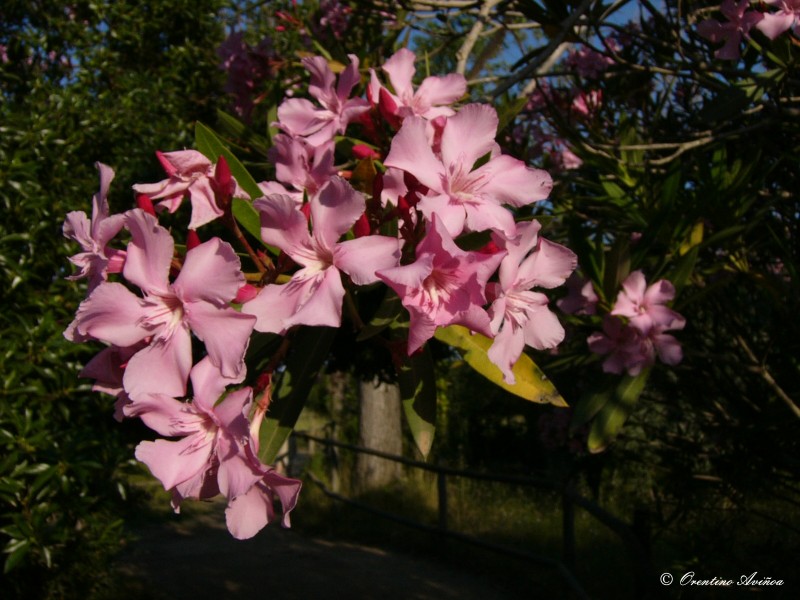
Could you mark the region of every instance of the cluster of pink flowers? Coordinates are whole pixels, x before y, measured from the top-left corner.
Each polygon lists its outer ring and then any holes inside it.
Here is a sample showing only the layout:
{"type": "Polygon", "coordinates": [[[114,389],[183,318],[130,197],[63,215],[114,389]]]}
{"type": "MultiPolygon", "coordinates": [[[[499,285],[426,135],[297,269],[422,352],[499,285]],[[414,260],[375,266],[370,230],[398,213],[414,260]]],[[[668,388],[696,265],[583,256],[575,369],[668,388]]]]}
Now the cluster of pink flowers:
{"type": "Polygon", "coordinates": [[[245,355],[253,330],[284,335],[297,325],[340,327],[345,296],[359,286],[387,285],[398,295],[409,317],[407,354],[417,352],[439,328],[459,323],[494,340],[488,354],[508,382],[514,383],[513,367],[526,345],[538,349],[554,348],[565,335],[542,290],[561,286],[577,265],[573,252],[541,237],[538,221],[517,221],[513,210],[547,198],[553,185],[549,175],[501,152],[495,140],[499,120],[494,108],[481,104],[452,105],[465,94],[466,82],[460,74],[426,78],[417,89],[413,84],[415,54],[402,49],[381,67],[391,86],[371,70],[366,99],[351,96],[361,80],[356,56],[337,77],[321,56],[302,59],[310,76],[309,95],[314,99],[288,98],[278,108],[279,129],[271,154],[277,180],[259,184],[262,196],[251,199],[232,176],[224,158],[213,162],[194,150],[157,153],[167,177],[160,182],[134,185],[139,207],[117,215],[110,214],[106,197],[114,171],[100,164],[101,185],[90,218],[80,211],[68,214],[63,233],[80,244],[82,251],[71,258],[90,287],[65,335],[75,342],[95,340],[107,345],[82,373],[95,380],[95,388],[116,396],[117,417],[137,417],[164,438],[140,443],[135,454],[172,494],[176,510],[184,499],[223,495],[228,499],[227,524],[234,537],[249,537],[274,518],[272,500],[280,499],[286,524],[301,486],[258,460],[258,432],[269,403],[270,385],[247,386],[245,355]],[[337,139],[353,126],[367,139],[353,147],[351,160],[369,161],[379,169],[370,190],[353,188],[345,171],[335,167],[337,139]],[[260,241],[281,253],[273,259],[253,250],[237,227],[232,211],[234,197],[250,202],[260,216],[260,241]],[[234,247],[217,237],[201,242],[197,231],[216,220],[232,230],[258,272],[246,275],[234,247]],[[185,251],[177,249],[171,232],[159,223],[159,214],[178,212],[188,196],[191,207],[185,251]],[[491,241],[478,251],[461,249],[457,238],[473,232],[488,232],[491,241]]]}
{"type": "Polygon", "coordinates": [[[796,36],[800,36],[800,0],[764,0],[760,3],[776,10],[765,12],[750,10],[751,0],[723,0],[719,10],[726,20],[708,19],[700,23],[697,28],[698,34],[714,43],[723,43],[722,47],[715,52],[715,57],[726,60],[738,60],[740,56],[740,44],[743,39],[747,39],[751,30],[755,28],[765,35],[768,39],[773,40],[789,30],[796,36]]]}
{"type": "MultiPolygon", "coordinates": [[[[249,386],[229,392],[228,387],[242,382],[246,374],[244,356],[256,319],[231,307],[245,281],[238,256],[230,245],[216,237],[203,243],[190,244],[185,254],[176,253],[171,233],[159,224],[154,211],[137,208],[115,215],[109,214],[107,195],[114,173],[110,167],[98,163],[101,185],[94,198],[91,220],[82,212],[68,213],[63,233],[80,244],[83,251],[70,259],[81,269],[75,276],[89,278],[88,294],[64,335],[76,343],[95,339],[108,345],[85,368],[82,375],[95,379],[95,389],[116,396],[117,417],[138,417],[158,434],[179,439],[141,442],[135,453],[172,494],[175,511],[186,498],[204,499],[221,493],[228,498],[227,524],[236,538],[249,538],[274,518],[273,499],[277,495],[284,507],[284,524],[297,499],[301,482],[283,477],[257,459],[258,441],[250,426],[264,416],[249,386]],[[109,245],[124,227],[131,237],[124,250],[109,245]],[[193,337],[204,343],[205,355],[196,362],[192,346],[193,337]],[[123,281],[109,279],[118,274],[123,281]]],[[[155,198],[191,195],[194,213],[207,211],[205,191],[225,177],[209,176],[194,150],[164,155],[170,177],[156,186],[144,186],[155,198]]]]}
{"type": "MultiPolygon", "coordinates": [[[[581,47],[568,53],[564,64],[566,68],[574,72],[581,77],[591,79],[598,79],[608,68],[614,64],[614,59],[590,48],[586,47],[581,47]]],[[[616,51],[620,49],[619,44],[614,40],[610,38],[606,41],[612,50],[616,51]]]]}
{"type": "Polygon", "coordinates": [[[270,38],[263,38],[255,48],[245,41],[243,32],[232,32],[216,51],[221,61],[220,66],[227,74],[227,80],[223,91],[233,96],[233,110],[242,119],[249,121],[253,109],[261,100],[261,85],[266,79],[274,74],[274,68],[277,57],[272,47],[272,42],[270,38]]]}
{"type": "Polygon", "coordinates": [[[634,377],[644,369],[653,365],[657,356],[663,363],[673,366],[682,361],[682,350],[678,341],[666,331],[683,329],[686,319],[665,305],[675,297],[675,288],[668,280],[659,280],[648,287],[642,271],[634,271],[624,281],[612,310],[603,318],[603,332],[594,333],[588,338],[589,350],[598,354],[607,355],[603,363],[603,371],[620,375],[624,371],[634,377]]]}

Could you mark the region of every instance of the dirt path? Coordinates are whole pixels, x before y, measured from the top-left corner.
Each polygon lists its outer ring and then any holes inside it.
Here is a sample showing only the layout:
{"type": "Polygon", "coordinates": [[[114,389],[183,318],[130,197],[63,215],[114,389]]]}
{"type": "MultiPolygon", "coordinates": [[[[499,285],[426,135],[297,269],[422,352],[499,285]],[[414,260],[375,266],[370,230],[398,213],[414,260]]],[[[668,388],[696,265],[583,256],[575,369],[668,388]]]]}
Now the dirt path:
{"type": "Polygon", "coordinates": [[[237,541],[228,534],[219,509],[195,515],[184,515],[171,521],[139,530],[117,563],[120,598],[130,599],[211,600],[262,598],[266,600],[362,600],[489,600],[515,597],[497,590],[487,581],[433,562],[363,546],[306,537],[293,530],[284,530],[274,524],[251,540],[237,541]]]}

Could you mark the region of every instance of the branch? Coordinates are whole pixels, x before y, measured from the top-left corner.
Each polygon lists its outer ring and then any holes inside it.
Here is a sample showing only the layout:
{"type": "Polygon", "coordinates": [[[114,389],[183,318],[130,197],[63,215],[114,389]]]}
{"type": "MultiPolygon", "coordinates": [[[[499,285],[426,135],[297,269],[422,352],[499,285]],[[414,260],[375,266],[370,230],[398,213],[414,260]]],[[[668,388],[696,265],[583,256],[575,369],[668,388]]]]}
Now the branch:
{"type": "Polygon", "coordinates": [[[773,390],[779,398],[784,401],[796,417],[800,419],[800,409],[778,384],[772,376],[766,366],[759,363],[758,359],[742,337],[738,334],[735,339],[745,352],[750,360],[754,363],[750,369],[761,376],[764,380],[773,390]]]}
{"type": "Polygon", "coordinates": [[[551,58],[561,46],[568,34],[573,31],[575,24],[589,8],[593,0],[584,0],[581,4],[562,24],[561,30],[550,42],[541,54],[516,75],[510,77],[493,92],[492,97],[497,98],[519,82],[535,75],[541,66],[551,59],[551,58]]]}
{"type": "Polygon", "coordinates": [[[466,71],[466,67],[469,56],[478,40],[491,11],[501,0],[484,0],[479,12],[478,16],[462,45],[456,53],[457,61],[456,73],[464,75],[466,71]]]}

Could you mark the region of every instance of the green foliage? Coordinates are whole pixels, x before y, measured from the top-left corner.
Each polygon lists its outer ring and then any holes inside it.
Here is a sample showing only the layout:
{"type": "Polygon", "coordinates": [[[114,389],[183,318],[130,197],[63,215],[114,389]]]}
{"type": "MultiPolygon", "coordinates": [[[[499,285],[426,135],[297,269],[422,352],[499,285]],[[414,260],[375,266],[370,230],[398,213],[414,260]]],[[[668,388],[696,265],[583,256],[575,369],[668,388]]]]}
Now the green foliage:
{"type": "Polygon", "coordinates": [[[0,394],[0,538],[5,560],[0,597],[85,597],[104,584],[107,557],[120,545],[120,510],[125,495],[124,470],[133,450],[113,418],[112,398],[95,393],[76,375],[93,351],[67,342],[62,335],[83,295],[84,286],[62,280],[71,270],[67,258],[77,250],[62,238],[61,225],[68,210],[91,211],[91,196],[97,189],[97,174],[91,164],[99,160],[116,168],[110,199],[114,211],[131,206],[130,183],[158,178],[152,151],[176,149],[190,145],[192,120],[214,116],[222,82],[214,50],[224,33],[217,15],[222,1],[149,3],[117,2],[4,2],[0,38],[10,60],[0,65],[0,203],[4,215],[0,228],[0,365],[4,376],[0,394]]]}

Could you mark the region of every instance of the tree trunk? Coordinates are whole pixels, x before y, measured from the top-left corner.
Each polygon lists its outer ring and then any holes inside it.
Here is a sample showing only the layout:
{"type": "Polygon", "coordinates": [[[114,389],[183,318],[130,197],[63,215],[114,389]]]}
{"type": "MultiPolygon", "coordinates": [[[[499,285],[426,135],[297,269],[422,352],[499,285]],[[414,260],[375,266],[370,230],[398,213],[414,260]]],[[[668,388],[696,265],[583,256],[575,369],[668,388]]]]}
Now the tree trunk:
{"type": "MultiPolygon", "coordinates": [[[[396,455],[402,455],[401,402],[399,388],[396,384],[389,384],[381,382],[377,380],[359,383],[360,410],[359,433],[359,445],[368,448],[396,455]]],[[[359,454],[356,463],[356,487],[358,491],[365,491],[385,486],[401,477],[403,468],[401,464],[374,456],[359,454]]]]}

